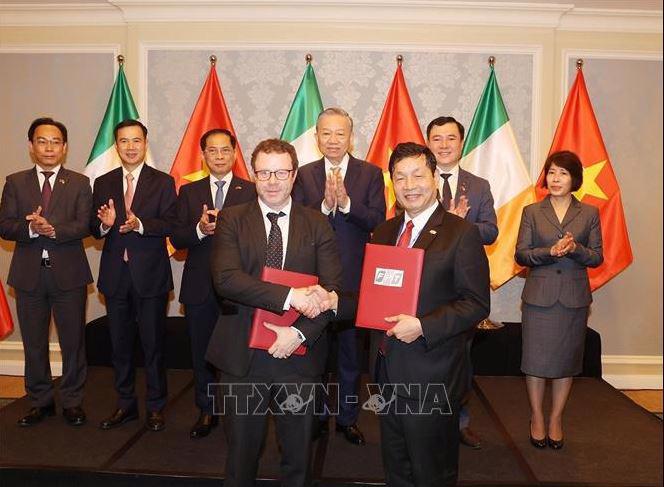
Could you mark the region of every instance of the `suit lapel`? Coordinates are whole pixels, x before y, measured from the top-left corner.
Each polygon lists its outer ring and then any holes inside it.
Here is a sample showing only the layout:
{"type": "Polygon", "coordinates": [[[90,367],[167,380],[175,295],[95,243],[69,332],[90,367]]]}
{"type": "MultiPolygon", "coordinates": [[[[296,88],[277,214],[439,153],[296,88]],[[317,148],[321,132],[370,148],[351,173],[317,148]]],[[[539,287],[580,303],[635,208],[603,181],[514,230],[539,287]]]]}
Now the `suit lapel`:
{"type": "Polygon", "coordinates": [[[260,267],[262,267],[264,263],[267,244],[267,236],[265,230],[265,226],[262,213],[257,200],[255,200],[247,213],[247,219],[249,220],[250,240],[255,243],[249,247],[253,247],[256,251],[255,259],[260,263],[260,267]]]}
{"type": "Polygon", "coordinates": [[[413,246],[415,248],[426,249],[437,236],[438,229],[435,228],[442,226],[446,213],[440,204],[438,204],[436,209],[430,217],[421,232],[413,246]]]}
{"type": "Polygon", "coordinates": [[[65,189],[65,185],[69,182],[69,174],[67,170],[61,167],[58,173],[56,178],[51,181],[52,185],[52,195],[49,203],[49,207],[46,214],[51,215],[53,210],[57,208],[58,204],[61,199],[65,189]]]}
{"type": "Polygon", "coordinates": [[[325,162],[323,158],[311,164],[316,164],[313,171],[313,176],[318,189],[324,194],[325,188],[326,179],[325,168],[325,162]]]}
{"type": "Polygon", "coordinates": [[[37,172],[37,165],[34,169],[27,174],[27,182],[26,187],[29,192],[29,197],[33,204],[33,210],[36,210],[38,206],[42,206],[42,200],[38,177],[37,172]]]}
{"type": "Polygon", "coordinates": [[[346,188],[346,192],[350,195],[357,182],[359,178],[360,172],[360,166],[358,161],[354,157],[350,156],[346,172],[344,179],[344,184],[346,188]]]}
{"type": "Polygon", "coordinates": [[[300,241],[303,236],[304,220],[300,207],[296,204],[292,204],[291,209],[288,236],[288,245],[285,251],[285,255],[283,269],[289,269],[293,268],[293,261],[297,259],[297,255],[298,249],[302,246],[300,241]]]}
{"type": "MultiPolygon", "coordinates": [[[[233,176],[227,189],[226,199],[225,197],[223,207],[231,206],[238,203],[238,197],[241,193],[244,188],[243,180],[239,178],[234,177],[233,176]]],[[[208,192],[211,198],[211,193],[209,190],[208,192]]]]}
{"type": "Polygon", "coordinates": [[[572,200],[567,210],[562,222],[561,226],[564,228],[568,226],[581,212],[582,208],[580,202],[572,195],[572,200]]]}
{"type": "Polygon", "coordinates": [[[455,197],[455,204],[458,204],[461,195],[465,195],[469,199],[469,203],[471,203],[470,200],[470,179],[468,176],[468,172],[460,168],[459,169],[459,173],[458,180],[455,197]]]}
{"type": "Polygon", "coordinates": [[[211,176],[209,175],[202,179],[197,182],[198,185],[196,189],[200,203],[200,207],[199,210],[202,211],[202,205],[205,204],[208,206],[208,210],[214,208],[214,203],[212,198],[211,183],[210,184],[211,176]]]}
{"type": "Polygon", "coordinates": [[[140,209],[142,203],[149,191],[150,186],[153,175],[153,170],[146,164],[144,164],[139,177],[138,182],[135,188],[134,195],[132,202],[132,207],[134,211],[140,209]]]}
{"type": "Polygon", "coordinates": [[[541,201],[539,205],[542,212],[546,218],[553,225],[562,233],[562,227],[558,219],[552,206],[550,201],[550,197],[547,196],[544,200],[541,201]]]}

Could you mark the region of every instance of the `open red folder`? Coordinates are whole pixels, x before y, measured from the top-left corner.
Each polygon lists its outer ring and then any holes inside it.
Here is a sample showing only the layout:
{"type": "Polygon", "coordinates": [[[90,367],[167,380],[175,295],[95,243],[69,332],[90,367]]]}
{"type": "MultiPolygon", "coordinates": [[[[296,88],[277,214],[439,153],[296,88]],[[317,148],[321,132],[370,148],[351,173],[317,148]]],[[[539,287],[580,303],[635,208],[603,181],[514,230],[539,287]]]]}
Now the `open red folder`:
{"type": "Polygon", "coordinates": [[[424,249],[406,248],[386,245],[366,244],[356,320],[356,327],[376,329],[385,331],[393,327],[393,323],[384,322],[385,317],[401,314],[416,316],[420,284],[424,258],[424,249]]]}
{"type": "MultiPolygon", "coordinates": [[[[299,317],[301,314],[292,308],[281,315],[257,308],[254,314],[249,341],[249,347],[259,349],[268,350],[272,345],[276,339],[276,334],[262,324],[266,322],[279,326],[291,326],[299,317]]],[[[261,281],[285,285],[294,288],[307,287],[318,283],[318,276],[289,271],[268,267],[264,267],[261,274],[261,281]]],[[[304,355],[306,352],[306,347],[301,344],[293,353],[297,355],[304,355]]]]}

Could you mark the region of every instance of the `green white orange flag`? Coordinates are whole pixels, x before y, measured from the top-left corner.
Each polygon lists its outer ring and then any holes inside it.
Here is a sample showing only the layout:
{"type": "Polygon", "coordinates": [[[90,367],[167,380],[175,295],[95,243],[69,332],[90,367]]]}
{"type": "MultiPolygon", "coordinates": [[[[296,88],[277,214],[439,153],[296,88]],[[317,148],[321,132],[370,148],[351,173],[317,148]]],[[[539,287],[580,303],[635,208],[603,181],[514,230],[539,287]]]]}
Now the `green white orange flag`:
{"type": "MultiPolygon", "coordinates": [[[[120,61],[119,69],[103,119],[84,170],[84,174],[89,177],[92,186],[95,179],[120,165],[120,160],[114,144],[114,127],[119,123],[128,119],[138,120],[139,116],[125,76],[122,61],[120,61]]],[[[151,164],[149,152],[146,163],[151,164]]]]}
{"type": "Polygon", "coordinates": [[[8,304],[5,293],[4,288],[0,281],[0,340],[1,340],[12,334],[14,330],[14,325],[11,313],[8,304]]]}
{"type": "Polygon", "coordinates": [[[493,66],[491,66],[489,78],[482,94],[466,137],[462,153],[461,166],[466,170],[489,181],[496,211],[499,235],[495,243],[485,247],[490,266],[490,281],[492,289],[496,289],[520,272],[521,268],[513,260],[522,208],[535,200],[532,182],[521,156],[499,88],[493,66]]]}
{"type": "Polygon", "coordinates": [[[396,200],[388,168],[389,158],[396,145],[403,142],[414,142],[424,145],[425,143],[418,121],[416,113],[410,98],[400,62],[399,62],[377,127],[366,157],[367,161],[377,166],[382,170],[385,182],[386,214],[387,218],[394,217],[396,200]]]}
{"type": "MultiPolygon", "coordinates": [[[[209,173],[203,160],[200,148],[200,138],[206,132],[214,128],[223,128],[228,130],[237,138],[220,86],[216,70],[216,58],[212,56],[210,71],[194,108],[180,145],[169,173],[174,177],[177,191],[184,184],[202,179],[209,173]]],[[[248,180],[250,179],[246,165],[238,142],[236,149],[236,159],[233,169],[233,175],[248,180]]]]}
{"type": "Polygon", "coordinates": [[[315,127],[318,116],[323,110],[323,105],[312,64],[308,61],[303,78],[297,91],[284,125],[280,138],[289,142],[295,147],[297,153],[300,166],[319,159],[323,156],[318,149],[315,137],[315,127]]]}
{"type": "MultiPolygon", "coordinates": [[[[583,186],[574,194],[579,201],[597,206],[599,210],[602,232],[604,263],[598,267],[588,271],[592,291],[599,288],[631,264],[633,257],[623,210],[619,186],[611,164],[589,96],[582,71],[579,66],[574,84],[569,94],[559,121],[549,153],[566,150],[576,153],[583,164],[583,186]]],[[[542,199],[547,194],[546,190],[539,188],[539,183],[544,178],[543,172],[538,179],[538,199],[542,199]]]]}

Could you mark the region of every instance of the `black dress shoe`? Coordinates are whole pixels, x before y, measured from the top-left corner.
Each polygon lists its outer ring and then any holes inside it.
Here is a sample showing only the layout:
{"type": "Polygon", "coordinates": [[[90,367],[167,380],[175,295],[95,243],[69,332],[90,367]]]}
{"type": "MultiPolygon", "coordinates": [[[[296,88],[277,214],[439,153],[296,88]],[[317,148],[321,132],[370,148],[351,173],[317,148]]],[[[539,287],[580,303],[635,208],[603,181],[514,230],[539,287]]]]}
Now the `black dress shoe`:
{"type": "Polygon", "coordinates": [[[83,425],[86,421],[86,415],[84,411],[80,406],[69,408],[63,408],[63,415],[68,424],[75,426],[79,426],[83,425]]]}
{"type": "Polygon", "coordinates": [[[103,420],[100,424],[100,428],[104,430],[112,429],[121,425],[127,422],[138,419],[138,413],[135,408],[131,409],[126,409],[118,408],[111,416],[103,420]]]}
{"type": "Polygon", "coordinates": [[[554,440],[547,436],[546,438],[546,442],[550,448],[551,448],[555,450],[559,450],[563,448],[564,443],[564,439],[562,438],[559,440],[554,440]]]}
{"type": "Polygon", "coordinates": [[[212,429],[218,425],[218,417],[210,414],[204,413],[200,413],[198,420],[197,420],[190,431],[190,439],[197,439],[202,438],[208,436],[212,429]]]}
{"type": "Polygon", "coordinates": [[[313,433],[312,438],[314,442],[323,436],[328,435],[329,431],[329,420],[316,420],[316,422],[313,429],[313,433]]]}
{"type": "Polygon", "coordinates": [[[165,427],[165,419],[161,411],[153,411],[148,413],[148,416],[146,420],[146,425],[149,430],[154,431],[162,431],[165,427]]]}
{"type": "Polygon", "coordinates": [[[532,435],[532,423],[529,423],[529,438],[531,445],[532,445],[537,448],[540,449],[546,448],[547,444],[548,436],[544,438],[540,439],[534,438],[532,435]]]}
{"type": "Polygon", "coordinates": [[[17,424],[22,427],[32,426],[39,423],[46,417],[55,415],[55,404],[51,404],[43,407],[34,407],[29,410],[27,414],[18,420],[17,424]]]}
{"type": "Polygon", "coordinates": [[[481,438],[474,432],[468,427],[460,429],[460,441],[461,443],[474,449],[481,449],[481,438]]]}
{"type": "Polygon", "coordinates": [[[343,432],[345,439],[349,442],[355,445],[363,445],[366,443],[364,437],[362,433],[359,429],[356,424],[344,426],[337,424],[335,428],[337,432],[343,432]]]}

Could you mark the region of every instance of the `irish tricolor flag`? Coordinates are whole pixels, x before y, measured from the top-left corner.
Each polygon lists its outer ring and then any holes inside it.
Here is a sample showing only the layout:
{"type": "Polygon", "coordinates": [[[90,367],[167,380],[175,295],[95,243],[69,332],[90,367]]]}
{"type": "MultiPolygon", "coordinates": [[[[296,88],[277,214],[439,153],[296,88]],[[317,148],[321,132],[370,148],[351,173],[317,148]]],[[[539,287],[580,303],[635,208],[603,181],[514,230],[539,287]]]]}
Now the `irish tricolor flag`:
{"type": "Polygon", "coordinates": [[[491,66],[490,76],[482,95],[466,137],[462,154],[461,166],[468,171],[489,181],[497,215],[499,235],[495,243],[486,247],[490,268],[491,287],[495,290],[516,275],[522,269],[514,261],[514,251],[523,207],[535,201],[533,186],[527,170],[522,159],[497,82],[493,66],[491,66]]]}
{"type": "Polygon", "coordinates": [[[299,87],[283,128],[280,138],[289,142],[295,147],[297,153],[300,166],[319,159],[323,156],[318,149],[315,137],[315,127],[318,116],[323,109],[322,102],[313,68],[308,61],[303,78],[299,87]]]}
{"type": "Polygon", "coordinates": [[[119,123],[128,119],[138,119],[139,115],[133,100],[123,69],[124,65],[120,64],[118,74],[110,96],[106,111],[84,170],[84,174],[89,177],[92,186],[96,177],[100,176],[120,165],[120,160],[114,145],[114,127],[119,123]]]}

